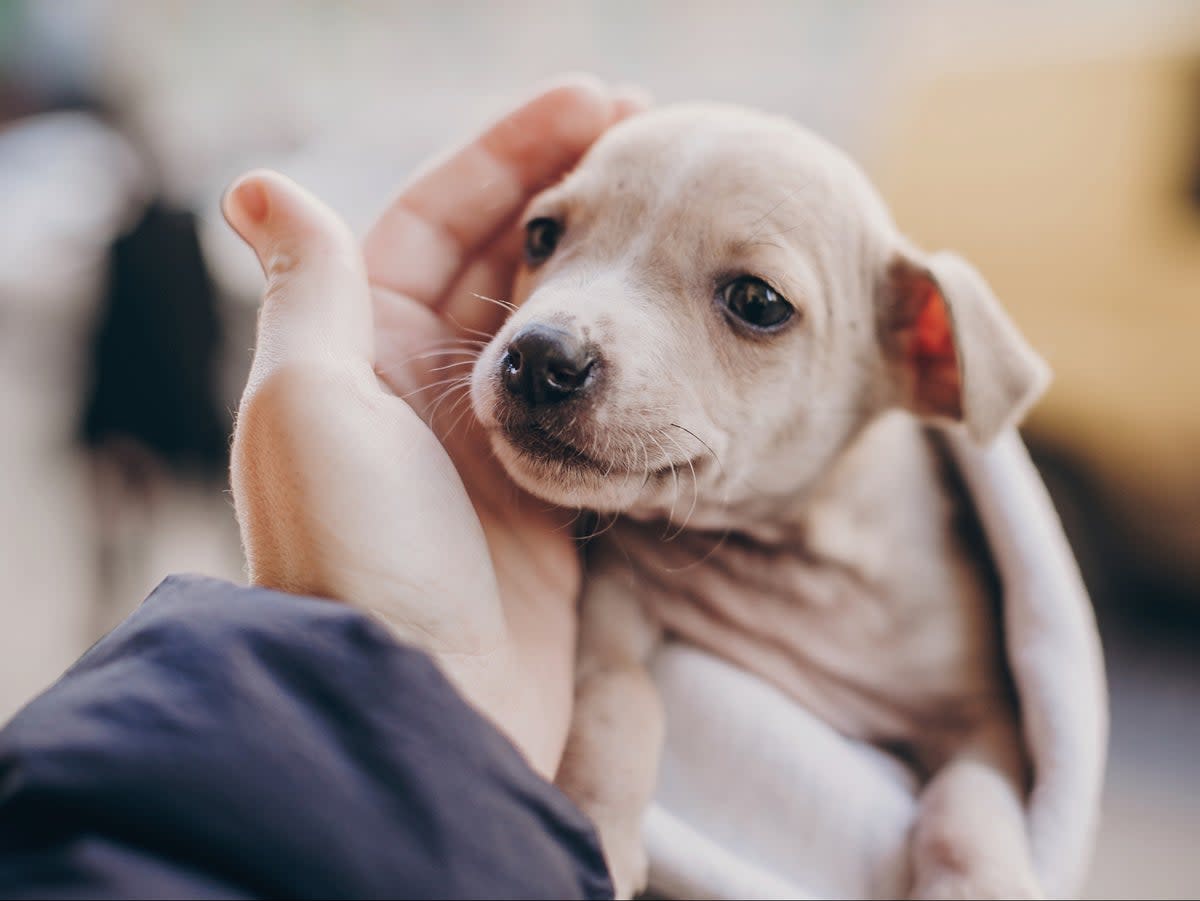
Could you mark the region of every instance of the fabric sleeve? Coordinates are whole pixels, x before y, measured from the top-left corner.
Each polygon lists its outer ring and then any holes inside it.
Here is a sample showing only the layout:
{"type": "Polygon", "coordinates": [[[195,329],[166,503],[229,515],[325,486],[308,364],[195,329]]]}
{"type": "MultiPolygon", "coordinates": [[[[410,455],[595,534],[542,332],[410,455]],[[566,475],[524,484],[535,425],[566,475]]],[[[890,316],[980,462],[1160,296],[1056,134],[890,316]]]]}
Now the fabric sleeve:
{"type": "Polygon", "coordinates": [[[612,888],[594,831],[579,809],[531,770],[517,750],[457,694],[428,656],[396,643],[381,626],[347,606],[195,577],[168,578],[141,607],[0,731],[0,897],[383,898],[610,898],[612,888]]]}

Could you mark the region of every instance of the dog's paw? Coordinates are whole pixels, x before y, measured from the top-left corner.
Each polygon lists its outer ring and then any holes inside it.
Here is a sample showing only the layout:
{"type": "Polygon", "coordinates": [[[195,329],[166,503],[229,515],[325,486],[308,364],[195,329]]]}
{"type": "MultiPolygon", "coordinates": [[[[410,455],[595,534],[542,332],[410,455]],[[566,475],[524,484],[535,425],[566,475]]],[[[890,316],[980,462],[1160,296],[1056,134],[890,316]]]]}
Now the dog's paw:
{"type": "Polygon", "coordinates": [[[1000,901],[1004,899],[1011,901],[1039,901],[1046,896],[1031,874],[1011,873],[1002,877],[992,878],[983,877],[977,874],[945,871],[919,881],[914,890],[911,897],[925,901],[1000,901]]]}

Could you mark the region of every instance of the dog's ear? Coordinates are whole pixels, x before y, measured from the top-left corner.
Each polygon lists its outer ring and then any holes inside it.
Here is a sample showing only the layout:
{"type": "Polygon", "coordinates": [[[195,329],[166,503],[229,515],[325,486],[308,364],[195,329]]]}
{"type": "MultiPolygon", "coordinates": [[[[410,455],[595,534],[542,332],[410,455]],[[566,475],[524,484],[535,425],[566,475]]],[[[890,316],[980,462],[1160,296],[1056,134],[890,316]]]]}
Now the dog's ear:
{"type": "Polygon", "coordinates": [[[907,249],[895,253],[884,276],[880,329],[885,354],[898,381],[901,403],[918,415],[963,422],[972,438],[983,445],[1020,420],[1048,386],[1051,371],[1020,334],[981,276],[966,261],[948,252],[926,255],[907,249]]]}

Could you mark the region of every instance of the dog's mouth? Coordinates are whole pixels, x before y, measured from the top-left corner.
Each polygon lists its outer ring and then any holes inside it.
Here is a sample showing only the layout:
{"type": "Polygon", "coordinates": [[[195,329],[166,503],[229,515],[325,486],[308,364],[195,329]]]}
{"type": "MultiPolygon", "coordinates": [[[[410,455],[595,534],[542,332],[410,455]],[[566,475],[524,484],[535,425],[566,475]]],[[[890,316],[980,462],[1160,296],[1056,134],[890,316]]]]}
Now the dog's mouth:
{"type": "Polygon", "coordinates": [[[536,466],[553,465],[559,472],[566,470],[585,475],[626,479],[633,476],[649,481],[670,476],[672,472],[692,466],[694,472],[700,461],[694,460],[656,462],[648,460],[640,466],[632,460],[624,461],[616,458],[605,460],[589,452],[560,434],[554,433],[535,421],[514,422],[509,421],[499,428],[506,442],[523,460],[536,466]]]}
{"type": "Polygon", "coordinates": [[[534,420],[522,423],[507,422],[502,428],[505,437],[512,447],[523,455],[541,463],[556,463],[564,466],[603,471],[610,468],[607,464],[593,457],[573,443],[558,435],[553,434],[534,420]]]}

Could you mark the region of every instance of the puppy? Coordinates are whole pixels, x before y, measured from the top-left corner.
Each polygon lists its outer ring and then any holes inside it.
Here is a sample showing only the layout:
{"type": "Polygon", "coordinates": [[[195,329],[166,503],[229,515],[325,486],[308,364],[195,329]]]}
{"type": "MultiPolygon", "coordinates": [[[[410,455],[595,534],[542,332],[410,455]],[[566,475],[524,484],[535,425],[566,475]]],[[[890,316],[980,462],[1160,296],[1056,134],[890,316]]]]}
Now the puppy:
{"type": "Polygon", "coordinates": [[[644,663],[665,638],[693,642],[762,676],[846,735],[889,748],[909,761],[925,779],[911,843],[912,895],[925,898],[1010,898],[1039,896],[1022,814],[1030,777],[997,620],[997,586],[930,423],[956,423],[981,443],[1017,422],[1043,389],[1049,376],[978,275],[955,255],[922,253],[901,236],[866,177],[838,150],[786,120],[729,107],[692,105],[661,109],[619,124],[598,142],[572,174],[534,199],[525,218],[525,262],[515,284],[516,310],[475,362],[471,400],[499,458],[516,482],[543,499],[600,513],[604,527],[588,547],[574,720],[558,782],[596,823],[620,898],[644,889],[648,870],[639,827],[654,787],[664,719],[644,663]]]}

